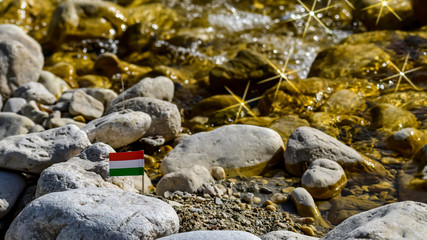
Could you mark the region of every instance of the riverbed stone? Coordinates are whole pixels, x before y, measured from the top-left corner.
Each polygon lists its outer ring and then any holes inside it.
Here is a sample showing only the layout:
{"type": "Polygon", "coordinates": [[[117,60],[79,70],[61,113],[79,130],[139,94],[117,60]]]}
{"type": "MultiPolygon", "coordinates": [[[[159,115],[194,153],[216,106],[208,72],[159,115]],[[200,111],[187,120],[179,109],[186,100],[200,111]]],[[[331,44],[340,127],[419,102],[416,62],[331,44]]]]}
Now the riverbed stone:
{"type": "Polygon", "coordinates": [[[419,124],[415,115],[408,111],[390,104],[381,103],[373,107],[370,112],[372,119],[371,127],[376,129],[380,128],[387,131],[397,131],[407,127],[417,128],[419,124]]]}
{"type": "Polygon", "coordinates": [[[264,240],[318,240],[319,238],[309,236],[297,233],[290,231],[283,230],[280,230],[276,231],[270,232],[261,236],[261,239],[264,240]]]}
{"type": "MultiPolygon", "coordinates": [[[[108,145],[103,143],[96,143],[84,149],[81,153],[65,162],[54,164],[43,171],[40,176],[37,185],[36,198],[46,194],[54,192],[66,191],[74,189],[87,188],[100,188],[121,189],[130,192],[140,193],[142,188],[142,176],[109,177],[109,166],[108,159],[103,156],[116,152],[108,145]]],[[[151,181],[146,174],[144,177],[145,185],[145,193],[148,193],[152,186],[151,181]]]]}
{"type": "Polygon", "coordinates": [[[69,111],[73,116],[80,115],[84,116],[86,120],[92,120],[101,117],[104,111],[104,106],[101,102],[90,96],[83,91],[79,90],[78,90],[73,93],[73,96],[69,106],[69,111]]]}
{"type": "Polygon", "coordinates": [[[427,131],[422,131],[412,128],[405,128],[400,130],[389,136],[386,140],[386,145],[388,149],[394,150],[400,153],[404,156],[409,157],[415,155],[427,142],[427,131]]]}
{"type": "Polygon", "coordinates": [[[56,98],[52,93],[48,91],[44,85],[38,82],[30,82],[23,85],[16,89],[14,93],[14,97],[20,97],[25,99],[29,101],[33,100],[39,103],[44,104],[50,105],[55,103],[56,102],[56,98]]]}
{"type": "Polygon", "coordinates": [[[63,80],[52,73],[48,71],[43,70],[42,72],[41,70],[40,76],[38,80],[39,83],[43,84],[48,91],[52,93],[55,97],[55,98],[59,98],[63,92],[70,90],[70,86],[63,80]]]}
{"type": "Polygon", "coordinates": [[[297,187],[292,191],[291,196],[292,203],[293,203],[297,210],[298,214],[304,217],[310,217],[314,218],[317,223],[325,227],[329,227],[327,223],[325,221],[320,214],[320,212],[313,199],[313,198],[307,190],[301,187],[297,187]]]}
{"type": "Polygon", "coordinates": [[[107,239],[152,239],[177,233],[179,226],[179,220],[175,211],[166,203],[158,199],[124,191],[101,188],[86,188],[48,194],[36,199],[28,205],[24,209],[12,223],[4,238],[8,240],[21,239],[97,239],[101,237],[107,239]]]}
{"type": "Polygon", "coordinates": [[[166,101],[172,101],[174,94],[174,84],[172,80],[166,77],[162,76],[157,77],[153,78],[148,77],[143,79],[133,86],[129,88],[117,96],[111,103],[112,106],[118,103],[132,98],[139,97],[149,97],[166,101]]]}
{"type": "Polygon", "coordinates": [[[32,120],[24,116],[16,114],[17,113],[7,112],[1,112],[0,115],[0,140],[6,137],[15,135],[24,134],[28,133],[34,126],[35,124],[32,120]]]}
{"type": "Polygon", "coordinates": [[[163,174],[165,174],[183,169],[195,164],[203,166],[209,169],[215,166],[219,166],[224,169],[228,177],[239,175],[259,175],[268,165],[277,163],[282,160],[283,152],[283,142],[279,134],[271,129],[248,125],[227,125],[208,132],[204,132],[195,134],[187,138],[179,144],[164,158],[160,168],[163,174]]]}
{"type": "Polygon", "coordinates": [[[196,231],[180,233],[167,236],[159,239],[160,240],[197,240],[201,239],[208,240],[221,240],[225,239],[242,240],[260,240],[260,238],[250,233],[242,231],[234,231],[226,230],[214,231],[216,230],[207,231],[199,230],[201,231],[196,231]]]}
{"type": "Polygon", "coordinates": [[[328,240],[337,239],[359,239],[363,238],[376,239],[404,239],[419,240],[424,239],[427,234],[427,228],[425,227],[427,223],[427,204],[410,201],[404,201],[402,202],[394,203],[373,209],[356,215],[349,218],[340,224],[324,236],[322,239],[328,240]]]}
{"type": "Polygon", "coordinates": [[[162,177],[156,187],[156,195],[163,196],[165,192],[169,191],[171,192],[180,191],[192,193],[196,192],[198,188],[205,184],[211,184],[215,182],[211,175],[208,169],[202,166],[196,165],[190,165],[193,167],[186,169],[182,169],[178,171],[172,172],[167,174],[162,177]]]}
{"type": "Polygon", "coordinates": [[[5,70],[0,73],[0,93],[4,99],[10,98],[18,87],[29,82],[36,82],[44,64],[44,59],[40,44],[28,35],[22,29],[15,25],[9,24],[2,24],[0,27],[0,52],[3,54],[0,62],[0,68],[5,70]]]}
{"type": "Polygon", "coordinates": [[[2,186],[0,189],[0,219],[8,213],[12,208],[15,204],[18,198],[25,189],[26,185],[26,179],[20,174],[2,170],[0,170],[0,185],[2,186]]]}
{"type": "Polygon", "coordinates": [[[272,121],[269,126],[271,129],[279,133],[283,140],[286,147],[286,145],[290,135],[299,127],[306,126],[310,126],[309,122],[307,120],[299,118],[298,116],[294,115],[286,115],[288,116],[283,116],[277,119],[272,121]]]}
{"type": "Polygon", "coordinates": [[[317,129],[308,127],[300,127],[292,133],[288,141],[285,153],[285,162],[286,170],[290,173],[297,176],[301,176],[306,169],[306,167],[314,161],[320,158],[328,159],[339,163],[346,172],[366,172],[381,176],[385,176],[386,172],[385,168],[377,162],[362,156],[356,151],[336,139],[317,129]]]}
{"type": "Polygon", "coordinates": [[[73,124],[79,127],[80,128],[82,128],[86,126],[86,124],[81,122],[76,121],[70,118],[49,118],[46,123],[48,129],[56,128],[58,127],[62,127],[68,124],[73,124]]]}
{"type": "Polygon", "coordinates": [[[21,113],[22,115],[27,117],[37,124],[43,124],[44,120],[50,115],[48,113],[40,110],[37,104],[34,100],[32,100],[27,103],[21,108],[21,113]]]}
{"type": "Polygon", "coordinates": [[[91,144],[87,138],[86,134],[74,125],[67,125],[63,127],[52,129],[42,132],[18,135],[5,138],[0,141],[0,168],[4,168],[19,171],[39,174],[44,169],[55,163],[67,161],[68,159],[77,154],[83,149],[91,144]]]}
{"type": "Polygon", "coordinates": [[[332,94],[325,104],[321,106],[321,110],[325,112],[339,114],[357,114],[363,112],[366,108],[366,104],[362,97],[356,93],[350,90],[346,89],[342,89],[332,94]]]}
{"type": "Polygon", "coordinates": [[[4,106],[3,112],[8,112],[19,113],[21,109],[27,102],[24,98],[18,98],[12,97],[7,100],[4,106]]]}
{"type": "Polygon", "coordinates": [[[134,142],[141,138],[148,130],[151,124],[151,117],[147,114],[143,112],[138,112],[130,110],[123,110],[125,111],[115,112],[92,121],[87,124],[82,130],[85,131],[89,139],[92,143],[99,142],[103,142],[114,148],[117,148],[125,146],[134,142]]]}
{"type": "Polygon", "coordinates": [[[328,219],[332,224],[337,225],[344,221],[346,219],[352,216],[371,209],[376,208],[382,205],[378,203],[373,201],[368,200],[358,196],[351,195],[349,196],[338,196],[330,200],[332,207],[331,207],[328,215],[328,219]]]}
{"type": "Polygon", "coordinates": [[[313,162],[309,166],[302,176],[301,181],[302,185],[314,198],[319,199],[328,199],[340,194],[341,190],[345,187],[347,183],[347,179],[344,171],[340,165],[337,162],[326,159],[318,159],[313,162]]]}
{"type": "Polygon", "coordinates": [[[80,90],[84,92],[88,95],[91,96],[102,103],[103,103],[104,107],[104,109],[108,109],[109,106],[112,101],[113,100],[117,97],[117,93],[110,89],[98,88],[80,88],[78,89],[74,89],[67,91],[63,93],[58,101],[61,102],[71,102],[73,95],[75,91],[80,90]]]}
{"type": "Polygon", "coordinates": [[[111,107],[105,114],[109,114],[113,112],[117,112],[126,109],[130,109],[134,111],[138,111],[146,113],[151,116],[152,121],[149,130],[145,133],[145,137],[161,135],[167,142],[171,140],[177,136],[181,128],[181,116],[179,111],[176,105],[169,102],[157,99],[145,97],[137,97],[118,103],[111,107]]]}

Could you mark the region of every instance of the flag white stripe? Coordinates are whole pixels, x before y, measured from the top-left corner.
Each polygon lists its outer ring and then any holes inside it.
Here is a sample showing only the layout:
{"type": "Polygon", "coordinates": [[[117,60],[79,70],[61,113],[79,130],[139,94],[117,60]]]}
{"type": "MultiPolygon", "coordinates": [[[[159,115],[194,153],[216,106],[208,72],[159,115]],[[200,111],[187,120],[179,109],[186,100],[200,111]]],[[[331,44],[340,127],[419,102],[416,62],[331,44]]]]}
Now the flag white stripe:
{"type": "Polygon", "coordinates": [[[110,169],[114,169],[129,168],[133,168],[144,167],[144,159],[135,159],[137,160],[132,160],[114,161],[109,161],[109,163],[110,169]]]}

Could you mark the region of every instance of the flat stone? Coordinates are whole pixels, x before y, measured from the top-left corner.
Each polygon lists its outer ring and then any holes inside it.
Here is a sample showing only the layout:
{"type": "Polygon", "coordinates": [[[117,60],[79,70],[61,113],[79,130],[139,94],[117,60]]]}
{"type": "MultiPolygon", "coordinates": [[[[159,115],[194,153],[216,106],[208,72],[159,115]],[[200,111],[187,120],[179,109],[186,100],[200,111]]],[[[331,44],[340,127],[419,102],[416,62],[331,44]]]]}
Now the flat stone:
{"type": "Polygon", "coordinates": [[[92,143],[99,142],[103,142],[114,148],[122,147],[132,143],[143,137],[148,130],[151,124],[151,118],[148,114],[141,112],[135,112],[131,110],[125,110],[120,112],[115,112],[92,121],[87,124],[82,130],[85,131],[89,139],[92,143]]]}
{"type": "Polygon", "coordinates": [[[0,112],[0,140],[6,137],[11,136],[28,133],[34,127],[35,123],[30,119],[24,116],[19,115],[15,113],[7,112],[0,112]]]}
{"type": "Polygon", "coordinates": [[[36,82],[30,82],[23,85],[16,89],[14,93],[14,97],[20,97],[25,99],[29,101],[33,100],[39,103],[44,104],[50,105],[55,103],[56,101],[56,97],[50,92],[49,92],[43,84],[36,82]]]}
{"type": "Polygon", "coordinates": [[[0,219],[8,213],[12,209],[16,202],[18,198],[25,189],[26,185],[26,180],[21,174],[0,170],[0,187],[1,185],[0,192],[0,219]]]}
{"type": "MultiPolygon", "coordinates": [[[[74,189],[87,188],[100,188],[121,189],[129,192],[140,193],[142,189],[142,176],[109,177],[109,165],[108,158],[103,158],[103,156],[115,151],[109,145],[102,143],[96,143],[86,148],[78,155],[65,162],[54,164],[43,171],[40,176],[37,185],[36,198],[46,194],[54,192],[66,191],[74,189]]],[[[144,177],[145,185],[145,193],[148,193],[152,186],[151,181],[146,174],[144,177]]]]}
{"type": "Polygon", "coordinates": [[[28,205],[24,209],[12,223],[5,236],[5,240],[26,239],[44,239],[48,240],[61,239],[110,239],[153,239],[177,233],[179,228],[179,219],[173,208],[163,201],[150,197],[119,190],[115,190],[103,188],[86,188],[48,194],[36,199],[28,205]]]}
{"type": "Polygon", "coordinates": [[[292,191],[291,195],[291,199],[293,203],[297,210],[298,214],[304,217],[310,217],[314,218],[316,222],[320,225],[324,227],[329,227],[329,226],[322,217],[312,197],[309,192],[305,189],[301,187],[297,187],[292,191]]]}
{"type": "Polygon", "coordinates": [[[332,137],[317,129],[308,127],[300,127],[292,133],[288,141],[285,153],[285,162],[286,170],[290,173],[297,176],[301,176],[306,169],[306,167],[314,161],[321,158],[328,159],[339,163],[344,170],[351,172],[358,172],[362,171],[382,176],[386,176],[386,171],[380,163],[361,156],[358,152],[332,137]]]}
{"type": "Polygon", "coordinates": [[[55,163],[67,161],[69,159],[80,152],[81,150],[90,145],[90,141],[87,138],[86,134],[74,125],[66,125],[66,126],[37,133],[24,134],[5,138],[0,141],[0,168],[4,168],[19,171],[39,174],[41,171],[55,163]]]}
{"type": "Polygon", "coordinates": [[[41,47],[39,43],[28,35],[18,26],[10,24],[2,24],[0,27],[0,50],[2,57],[0,61],[0,69],[5,69],[0,74],[0,93],[4,99],[10,98],[18,87],[30,82],[34,82],[38,80],[41,71],[44,64],[44,59],[41,47]]]}
{"type": "Polygon", "coordinates": [[[8,112],[19,113],[22,108],[27,102],[24,98],[18,98],[12,97],[7,100],[4,106],[3,112],[8,112]]]}
{"type": "Polygon", "coordinates": [[[111,107],[112,106],[118,103],[132,98],[139,97],[148,97],[162,100],[167,101],[172,101],[174,94],[174,84],[172,80],[166,77],[162,76],[157,77],[153,78],[148,77],[143,79],[117,96],[111,103],[111,107]]]}
{"type": "Polygon", "coordinates": [[[318,240],[319,238],[309,236],[297,233],[290,231],[283,230],[280,230],[276,231],[270,232],[262,236],[261,237],[262,240],[318,240]]]}
{"type": "Polygon", "coordinates": [[[241,231],[236,231],[222,230],[220,231],[199,231],[187,232],[176,234],[161,238],[158,240],[198,240],[202,239],[207,240],[222,240],[226,239],[241,240],[260,240],[260,238],[250,233],[241,231]]]}
{"type": "Polygon", "coordinates": [[[195,134],[185,139],[179,144],[164,158],[160,168],[163,174],[165,174],[183,169],[193,165],[200,165],[210,169],[216,166],[221,166],[229,177],[235,176],[240,174],[257,175],[263,171],[268,165],[276,163],[281,160],[283,149],[283,142],[279,134],[271,129],[248,125],[229,125],[221,127],[209,132],[203,132],[195,134]]]}
{"type": "Polygon", "coordinates": [[[78,90],[74,92],[72,99],[70,103],[69,110],[70,114],[74,116],[78,115],[82,115],[83,116],[88,120],[92,120],[101,117],[104,111],[104,105],[99,101],[92,97],[88,95],[83,91],[79,90],[78,90]]]}
{"type": "Polygon", "coordinates": [[[302,186],[315,198],[320,199],[328,199],[340,194],[342,189],[347,185],[347,179],[345,173],[341,166],[337,163],[333,161],[326,159],[318,159],[312,162],[308,168],[304,173],[301,179],[302,186]]]}
{"type": "Polygon", "coordinates": [[[183,169],[178,171],[169,173],[163,176],[158,183],[156,187],[156,194],[160,196],[164,196],[164,193],[168,191],[173,192],[178,190],[187,192],[192,193],[196,192],[198,188],[202,186],[205,183],[214,183],[214,180],[210,174],[208,169],[202,166],[196,165],[191,165],[192,167],[187,169],[183,169]]]}
{"type": "Polygon", "coordinates": [[[166,140],[164,141],[169,141],[176,137],[181,129],[181,116],[178,109],[176,105],[169,102],[157,99],[144,97],[136,97],[119,103],[111,107],[107,110],[106,115],[115,112],[121,111],[125,109],[130,109],[134,111],[138,111],[146,113],[151,117],[152,121],[149,129],[144,136],[153,136],[160,135],[166,140]]]}
{"type": "Polygon", "coordinates": [[[402,239],[421,240],[426,238],[427,232],[426,223],[427,225],[427,204],[410,201],[405,201],[403,202],[394,203],[363,212],[349,218],[337,226],[322,238],[323,240],[342,239],[397,239],[402,239]]]}

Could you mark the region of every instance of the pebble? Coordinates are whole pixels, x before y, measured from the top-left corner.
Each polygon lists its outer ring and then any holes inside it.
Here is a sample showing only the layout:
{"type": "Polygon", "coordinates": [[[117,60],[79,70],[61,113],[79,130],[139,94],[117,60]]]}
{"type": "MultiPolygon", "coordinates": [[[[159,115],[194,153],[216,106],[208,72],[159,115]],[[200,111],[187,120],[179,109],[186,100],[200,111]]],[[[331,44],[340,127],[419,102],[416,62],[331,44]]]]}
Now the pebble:
{"type": "Polygon", "coordinates": [[[304,188],[315,198],[320,199],[328,199],[340,194],[341,190],[345,187],[347,183],[347,179],[344,171],[341,166],[337,163],[333,161],[326,159],[318,159],[312,162],[308,168],[304,173],[301,179],[301,183],[304,188]]]}
{"type": "Polygon", "coordinates": [[[329,227],[329,226],[322,217],[312,197],[308,191],[301,187],[297,187],[299,188],[295,188],[291,194],[291,199],[298,212],[298,214],[304,217],[311,217],[315,219],[316,223],[320,224],[320,225],[325,227],[329,227]]]}
{"type": "Polygon", "coordinates": [[[273,231],[266,234],[262,236],[261,237],[262,240],[317,240],[320,238],[317,238],[305,235],[290,231],[282,230],[278,230],[280,231],[273,231]]]}
{"type": "Polygon", "coordinates": [[[29,133],[31,130],[35,125],[35,123],[30,119],[24,116],[19,115],[15,113],[9,112],[0,112],[0,140],[10,136],[29,133]]]}
{"type": "Polygon", "coordinates": [[[73,93],[73,96],[69,106],[69,113],[74,116],[79,115],[81,115],[85,117],[85,119],[90,120],[96,119],[102,116],[102,115],[104,111],[104,105],[99,101],[92,97],[88,95],[83,91],[82,90],[78,90],[73,93]]]}
{"type": "Polygon", "coordinates": [[[70,88],[68,84],[63,80],[52,73],[48,71],[41,71],[40,76],[38,80],[39,83],[43,84],[48,91],[52,93],[55,97],[55,98],[59,98],[63,92],[70,90],[70,88]]]}
{"type": "Polygon", "coordinates": [[[39,103],[44,104],[50,105],[55,103],[56,101],[56,97],[50,92],[49,92],[43,84],[36,82],[30,82],[23,85],[16,89],[14,93],[14,97],[20,97],[25,99],[29,101],[33,100],[39,103]]]}
{"type": "Polygon", "coordinates": [[[27,102],[24,98],[16,97],[11,97],[13,98],[9,98],[6,102],[3,109],[3,112],[9,112],[18,113],[20,112],[22,108],[27,102]]]}
{"type": "Polygon", "coordinates": [[[400,130],[389,136],[386,140],[386,144],[387,148],[398,152],[402,154],[403,156],[410,157],[416,154],[427,142],[427,132],[422,132],[416,129],[412,128],[405,128],[400,130]]]}
{"type": "Polygon", "coordinates": [[[287,196],[284,195],[280,193],[274,193],[270,198],[270,200],[274,203],[278,204],[282,204],[286,203],[288,199],[287,196]]]}
{"type": "Polygon", "coordinates": [[[242,195],[241,200],[246,203],[252,203],[254,196],[254,194],[252,193],[246,193],[242,195]]]}
{"type": "Polygon", "coordinates": [[[43,122],[47,119],[49,115],[47,112],[41,111],[34,100],[32,100],[27,103],[21,108],[21,114],[31,119],[31,120],[37,124],[43,124],[43,122]]]}
{"type": "Polygon", "coordinates": [[[225,172],[223,168],[218,166],[214,166],[216,167],[212,167],[211,172],[212,177],[216,180],[222,180],[226,178],[226,176],[225,172]]]}
{"type": "Polygon", "coordinates": [[[26,185],[26,180],[22,174],[6,171],[0,170],[0,187],[1,185],[0,192],[0,219],[6,215],[15,205],[19,197],[25,189],[26,185]]]}
{"type": "Polygon", "coordinates": [[[89,140],[93,143],[98,142],[103,142],[114,148],[122,147],[130,144],[141,138],[148,130],[151,124],[151,118],[148,114],[141,112],[135,112],[131,110],[126,110],[119,112],[115,112],[94,120],[90,122],[84,127],[82,129],[87,135],[89,140]]]}

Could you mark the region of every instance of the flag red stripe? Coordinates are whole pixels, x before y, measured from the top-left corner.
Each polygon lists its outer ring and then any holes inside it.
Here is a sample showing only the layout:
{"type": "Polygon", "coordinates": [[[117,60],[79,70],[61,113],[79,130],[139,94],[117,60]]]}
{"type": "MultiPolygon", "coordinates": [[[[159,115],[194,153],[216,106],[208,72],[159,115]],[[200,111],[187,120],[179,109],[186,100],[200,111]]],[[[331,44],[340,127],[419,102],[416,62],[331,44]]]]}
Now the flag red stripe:
{"type": "Polygon", "coordinates": [[[129,160],[144,159],[144,151],[137,151],[135,152],[129,152],[113,153],[109,153],[109,161],[118,161],[129,160]]]}

